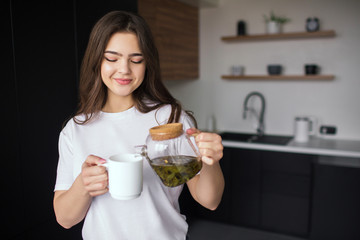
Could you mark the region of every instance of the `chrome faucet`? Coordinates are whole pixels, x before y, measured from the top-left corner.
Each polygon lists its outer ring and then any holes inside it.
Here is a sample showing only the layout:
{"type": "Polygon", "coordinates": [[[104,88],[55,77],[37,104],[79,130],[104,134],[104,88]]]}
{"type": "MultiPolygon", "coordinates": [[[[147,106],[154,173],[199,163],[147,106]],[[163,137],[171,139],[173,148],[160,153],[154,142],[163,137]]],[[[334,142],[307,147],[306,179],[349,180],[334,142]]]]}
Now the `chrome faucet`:
{"type": "Polygon", "coordinates": [[[257,96],[260,98],[261,102],[261,108],[260,115],[257,117],[259,122],[258,123],[257,133],[259,136],[263,136],[264,134],[264,121],[265,103],[265,99],[263,95],[259,92],[250,92],[246,97],[244,102],[243,109],[243,117],[245,120],[247,116],[247,112],[250,111],[252,112],[257,116],[254,108],[250,108],[247,106],[248,104],[249,99],[253,96],[257,96]]]}

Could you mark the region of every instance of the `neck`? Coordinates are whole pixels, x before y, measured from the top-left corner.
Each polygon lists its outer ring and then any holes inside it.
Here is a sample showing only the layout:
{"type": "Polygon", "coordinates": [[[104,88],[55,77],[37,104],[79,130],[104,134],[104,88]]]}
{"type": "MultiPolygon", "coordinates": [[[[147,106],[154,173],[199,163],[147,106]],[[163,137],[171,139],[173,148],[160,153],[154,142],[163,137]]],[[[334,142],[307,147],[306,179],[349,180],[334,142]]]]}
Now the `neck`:
{"type": "Polygon", "coordinates": [[[131,95],[130,97],[122,98],[108,98],[103,108],[102,109],[103,112],[113,113],[126,111],[127,110],[134,106],[134,101],[131,95]]]}

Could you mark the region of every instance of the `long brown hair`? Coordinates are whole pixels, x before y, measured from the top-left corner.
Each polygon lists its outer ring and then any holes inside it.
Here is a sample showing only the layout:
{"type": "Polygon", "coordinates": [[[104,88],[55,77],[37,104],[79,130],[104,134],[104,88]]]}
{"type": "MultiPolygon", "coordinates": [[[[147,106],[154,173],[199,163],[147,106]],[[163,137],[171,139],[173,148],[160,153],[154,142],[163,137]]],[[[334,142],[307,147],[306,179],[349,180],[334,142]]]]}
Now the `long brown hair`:
{"type": "MultiPolygon", "coordinates": [[[[76,115],[84,114],[85,118],[82,122],[74,118],[78,124],[84,124],[91,120],[94,115],[98,114],[105,104],[107,99],[107,86],[102,82],[100,70],[104,52],[109,40],[114,33],[121,32],[132,32],[137,36],[139,43],[140,49],[143,55],[146,65],[145,75],[142,83],[133,93],[136,108],[141,112],[146,113],[159,108],[170,103],[172,110],[167,122],[178,122],[181,114],[182,108],[181,104],[171,95],[164,85],[161,79],[159,59],[158,51],[155,45],[150,28],[142,17],[136,14],[122,11],[112,11],[105,15],[96,23],[91,32],[88,45],[82,63],[80,73],[79,96],[79,106],[76,115]]],[[[196,122],[192,114],[187,111],[188,115],[196,122]]]]}

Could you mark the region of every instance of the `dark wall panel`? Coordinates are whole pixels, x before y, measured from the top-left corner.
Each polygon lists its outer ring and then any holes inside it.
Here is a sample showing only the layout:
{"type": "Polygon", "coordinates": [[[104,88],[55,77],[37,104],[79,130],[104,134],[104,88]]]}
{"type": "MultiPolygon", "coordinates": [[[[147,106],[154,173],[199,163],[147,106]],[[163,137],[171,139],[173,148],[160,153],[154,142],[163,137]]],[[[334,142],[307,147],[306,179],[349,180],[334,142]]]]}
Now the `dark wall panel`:
{"type": "Polygon", "coordinates": [[[47,223],[54,218],[52,207],[53,189],[55,181],[57,161],[58,157],[57,148],[58,135],[63,122],[74,111],[76,104],[76,60],[73,8],[73,4],[68,1],[53,1],[38,0],[34,1],[12,1],[12,12],[14,40],[13,42],[15,59],[18,109],[19,153],[21,163],[20,168],[23,181],[23,205],[25,210],[24,215],[24,231],[28,237],[35,231],[40,231],[39,227],[47,223]]]}
{"type": "Polygon", "coordinates": [[[2,200],[1,209],[1,215],[4,220],[1,229],[3,229],[2,236],[18,235],[23,227],[24,207],[22,204],[22,188],[21,165],[19,161],[19,146],[18,141],[19,139],[17,111],[18,106],[17,97],[15,69],[13,51],[12,24],[11,20],[10,1],[1,1],[0,14],[2,18],[1,25],[2,33],[1,50],[2,62],[1,66],[2,78],[2,90],[0,95],[1,111],[2,118],[1,123],[2,128],[1,131],[2,144],[1,151],[2,157],[1,172],[1,196],[2,200]]]}
{"type": "Polygon", "coordinates": [[[1,70],[5,75],[4,87],[1,96],[2,109],[4,113],[2,136],[5,141],[4,148],[5,157],[2,166],[2,187],[6,193],[3,198],[6,207],[2,207],[2,212],[6,220],[3,234],[6,239],[81,239],[81,224],[70,230],[65,230],[56,223],[52,202],[58,158],[58,137],[64,122],[75,112],[77,101],[77,91],[79,62],[83,56],[78,56],[78,49],[85,49],[90,29],[97,19],[108,11],[117,9],[137,11],[137,2],[132,0],[124,1],[113,0],[101,1],[89,1],[35,0],[31,1],[23,0],[1,1],[1,13],[4,44],[1,45],[2,55],[6,60],[1,70]]]}

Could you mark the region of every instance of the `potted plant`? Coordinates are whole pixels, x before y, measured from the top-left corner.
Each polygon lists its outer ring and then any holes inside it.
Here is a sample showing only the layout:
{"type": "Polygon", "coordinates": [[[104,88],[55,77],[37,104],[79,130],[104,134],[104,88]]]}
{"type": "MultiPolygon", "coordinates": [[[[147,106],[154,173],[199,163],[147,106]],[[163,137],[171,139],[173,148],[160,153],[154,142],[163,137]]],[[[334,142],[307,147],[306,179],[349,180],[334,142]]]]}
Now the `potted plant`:
{"type": "Polygon", "coordinates": [[[271,11],[270,16],[263,15],[266,23],[266,32],[269,34],[274,34],[281,33],[282,31],[282,25],[290,21],[290,19],[289,18],[276,15],[275,15],[273,11],[271,11]]]}

